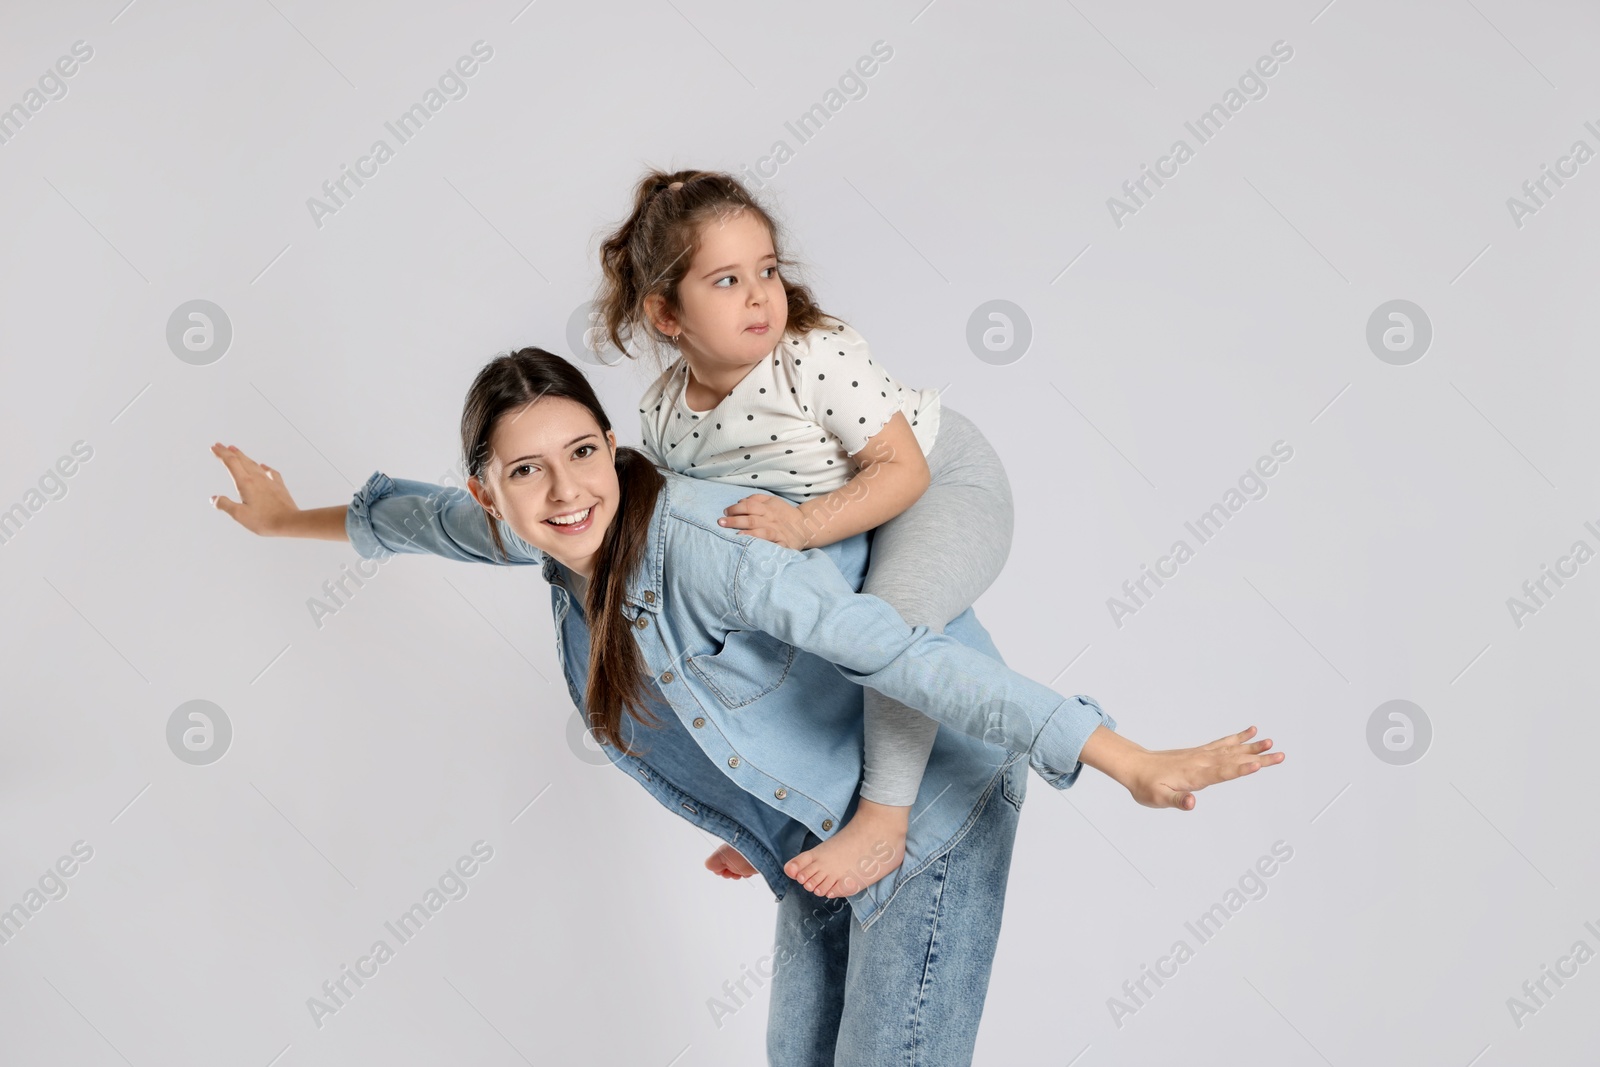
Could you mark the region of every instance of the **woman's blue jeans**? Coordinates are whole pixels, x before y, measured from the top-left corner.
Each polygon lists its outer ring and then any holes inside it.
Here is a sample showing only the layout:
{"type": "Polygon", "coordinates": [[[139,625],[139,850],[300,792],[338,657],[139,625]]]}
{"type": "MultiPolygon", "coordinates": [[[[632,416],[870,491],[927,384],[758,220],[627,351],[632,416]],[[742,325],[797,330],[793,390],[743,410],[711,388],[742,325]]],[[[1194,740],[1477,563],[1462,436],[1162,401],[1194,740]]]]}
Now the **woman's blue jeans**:
{"type": "MultiPolygon", "coordinates": [[[[996,781],[974,823],[954,847],[900,887],[882,915],[866,932],[854,920],[847,899],[816,897],[792,881],[778,908],[775,969],[770,994],[767,1051],[771,1067],[947,1067],[970,1065],[1000,929],[1014,839],[1020,811],[996,781]]],[[[808,832],[803,848],[814,848],[820,841],[808,832]]]]}

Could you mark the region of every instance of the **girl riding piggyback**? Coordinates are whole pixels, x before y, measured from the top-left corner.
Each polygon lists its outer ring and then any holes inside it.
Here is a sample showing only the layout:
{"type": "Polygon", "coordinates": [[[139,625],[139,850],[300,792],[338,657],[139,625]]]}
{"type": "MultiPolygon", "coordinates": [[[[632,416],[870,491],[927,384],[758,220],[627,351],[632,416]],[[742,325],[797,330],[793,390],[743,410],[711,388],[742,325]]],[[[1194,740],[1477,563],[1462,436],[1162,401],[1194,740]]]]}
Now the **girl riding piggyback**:
{"type": "MultiPolygon", "coordinates": [[[[635,187],[632,213],[600,246],[603,277],[595,304],[611,344],[633,358],[633,346],[652,352],[664,369],[639,402],[644,450],[657,464],[682,474],[747,486],[753,493],[727,509],[721,525],[798,550],[821,547],[871,529],[870,563],[862,590],[883,600],[909,624],[940,632],[994,581],[1009,554],[1013,523],[1011,488],[995,450],[971,422],[942,402],[937,390],[906,386],[870,355],[865,339],[844,321],[823,311],[782,253],[782,236],[774,220],[734,178],[722,172],[650,172],[635,187]]],[[[819,897],[854,895],[901,865],[909,819],[939,724],[917,711],[866,688],[861,796],[855,813],[828,839],[788,861],[784,872],[819,897]]],[[[754,871],[729,845],[706,861],[711,870],[732,878],[754,871]]]]}

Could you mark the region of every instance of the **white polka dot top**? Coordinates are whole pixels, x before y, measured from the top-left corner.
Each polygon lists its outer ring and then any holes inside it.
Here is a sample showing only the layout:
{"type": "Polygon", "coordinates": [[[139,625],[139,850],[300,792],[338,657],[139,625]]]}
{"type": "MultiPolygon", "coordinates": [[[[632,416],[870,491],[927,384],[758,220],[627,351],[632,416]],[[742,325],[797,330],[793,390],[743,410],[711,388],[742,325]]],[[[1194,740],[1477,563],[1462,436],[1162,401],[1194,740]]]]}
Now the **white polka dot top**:
{"type": "Polygon", "coordinates": [[[640,401],[643,449],[656,463],[685,475],[737,484],[779,495],[797,504],[848,484],[859,468],[851,458],[901,410],[926,456],[933,446],[939,425],[939,390],[906,388],[870,357],[866,341],[850,326],[830,320],[802,336],[788,335],[710,411],[695,411],[686,402],[688,367],[681,355],[651,386],[640,401]]]}

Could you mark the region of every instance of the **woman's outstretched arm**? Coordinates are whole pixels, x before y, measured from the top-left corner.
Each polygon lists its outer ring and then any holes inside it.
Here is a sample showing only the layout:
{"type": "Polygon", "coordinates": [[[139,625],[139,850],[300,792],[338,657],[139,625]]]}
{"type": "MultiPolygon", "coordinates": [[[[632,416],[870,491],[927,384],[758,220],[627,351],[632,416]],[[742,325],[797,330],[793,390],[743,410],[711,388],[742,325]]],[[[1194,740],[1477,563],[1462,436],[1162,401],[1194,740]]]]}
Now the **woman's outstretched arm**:
{"type": "Polygon", "coordinates": [[[830,559],[816,549],[799,553],[763,539],[750,539],[739,557],[731,593],[733,626],[759,630],[830,661],[849,680],[874,689],[964,733],[1028,756],[1030,765],[1056,789],[1071,786],[1086,763],[1124,785],[1141,805],[1193,809],[1194,791],[1283,761],[1283,753],[1261,757],[1272,741],[1247,742],[1255,727],[1196,748],[1151,751],[1115,733],[1116,721],[1088,696],[1064,697],[976,649],[925,626],[911,627],[882,599],[854,591],[830,559]]]}
{"type": "Polygon", "coordinates": [[[211,501],[246,528],[260,535],[350,541],[362,558],[382,558],[393,553],[428,553],[460,561],[502,564],[541,564],[544,554],[521,539],[503,520],[498,523],[506,555],[501,555],[491,538],[488,516],[465,489],[400,479],[376,471],[346,505],[301,510],[294,502],[279,472],[230,446],[214,445],[211,451],[224,461],[239,493],[239,501],[216,495],[211,501]]]}
{"type": "Polygon", "coordinates": [[[232,477],[240,499],[236,501],[217,494],[211,497],[212,506],[227,513],[247,529],[262,536],[297,537],[339,541],[348,539],[345,526],[347,505],[302,510],[294,502],[277,471],[246,456],[235,448],[217,443],[211,447],[212,453],[222,460],[232,477]]]}

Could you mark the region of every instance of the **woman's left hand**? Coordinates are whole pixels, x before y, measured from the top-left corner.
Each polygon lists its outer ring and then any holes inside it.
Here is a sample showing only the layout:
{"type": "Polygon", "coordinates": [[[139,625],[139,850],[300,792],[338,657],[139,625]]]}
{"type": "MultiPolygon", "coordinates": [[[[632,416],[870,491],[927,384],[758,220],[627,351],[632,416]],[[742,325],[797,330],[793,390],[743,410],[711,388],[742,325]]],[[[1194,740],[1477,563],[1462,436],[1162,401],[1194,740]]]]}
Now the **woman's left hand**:
{"type": "Polygon", "coordinates": [[[811,528],[801,508],[779,497],[764,493],[749,496],[727,508],[718,523],[727,528],[740,530],[795,550],[803,550],[808,546],[811,528]]]}

